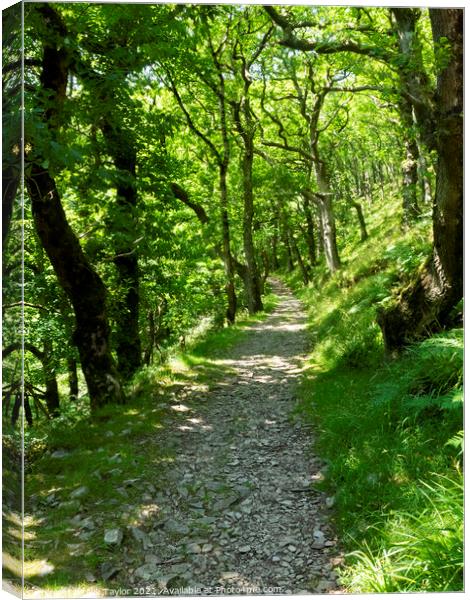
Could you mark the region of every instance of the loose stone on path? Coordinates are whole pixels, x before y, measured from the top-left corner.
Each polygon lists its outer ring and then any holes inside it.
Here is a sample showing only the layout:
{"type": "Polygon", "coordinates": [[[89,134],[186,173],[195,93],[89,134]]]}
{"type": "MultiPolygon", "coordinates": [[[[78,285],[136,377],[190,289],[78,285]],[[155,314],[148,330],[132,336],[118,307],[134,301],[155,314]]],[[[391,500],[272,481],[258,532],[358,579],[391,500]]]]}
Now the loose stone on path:
{"type": "MultiPolygon", "coordinates": [[[[175,391],[174,404],[186,406],[186,411],[172,411],[175,425],[159,433],[157,444],[169,444],[174,450],[174,460],[167,471],[159,472],[154,481],[147,481],[157,493],[142,494],[143,504],[160,496],[158,519],[150,517],[131,530],[137,546],[129,556],[131,564],[120,571],[116,580],[123,584],[166,584],[170,589],[174,582],[182,582],[189,587],[204,588],[203,595],[221,595],[215,589],[234,587],[247,594],[268,594],[333,593],[339,590],[333,569],[342,562],[334,534],[328,522],[334,500],[313,489],[312,484],[320,478],[322,463],[312,452],[312,432],[291,417],[296,401],[296,388],[307,351],[306,317],[301,305],[280,282],[272,280],[273,291],[280,297],[278,307],[263,321],[251,325],[244,339],[216,361],[221,373],[209,392],[190,386],[175,391]],[[145,540],[146,553],[158,557],[158,561],[146,561],[141,542],[145,540]]],[[[179,588],[168,590],[173,596],[182,593],[179,588]]],[[[114,537],[108,531],[108,544],[115,544],[114,537]]]]}

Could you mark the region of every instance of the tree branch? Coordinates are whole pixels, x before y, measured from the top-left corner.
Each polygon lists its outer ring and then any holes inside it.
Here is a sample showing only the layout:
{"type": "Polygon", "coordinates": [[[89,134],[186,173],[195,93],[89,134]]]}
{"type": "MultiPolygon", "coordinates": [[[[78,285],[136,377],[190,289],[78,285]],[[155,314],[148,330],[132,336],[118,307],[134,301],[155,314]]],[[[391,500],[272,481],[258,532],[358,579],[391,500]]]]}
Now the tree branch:
{"type": "Polygon", "coordinates": [[[200,205],[190,200],[189,195],[183,188],[176,183],[172,181],[171,188],[174,196],[182,202],[192,210],[193,210],[199,220],[202,224],[206,224],[209,222],[209,218],[204,208],[200,205]]]}
{"type": "Polygon", "coordinates": [[[307,52],[314,51],[320,54],[332,54],[340,52],[350,52],[356,54],[368,56],[372,58],[386,62],[390,62],[394,55],[384,48],[377,45],[369,45],[357,43],[351,41],[341,42],[331,42],[323,40],[315,41],[310,41],[301,39],[294,36],[292,32],[295,27],[289,20],[276,11],[275,7],[269,6],[263,6],[264,9],[275,23],[282,28],[285,37],[278,43],[283,46],[307,52]]]}
{"type": "Polygon", "coordinates": [[[222,160],[221,156],[217,149],[213,143],[194,123],[191,116],[188,111],[179,93],[175,83],[171,77],[168,71],[165,71],[169,82],[169,86],[176,100],[182,111],[185,116],[187,123],[189,127],[209,148],[219,164],[222,160]]]}
{"type": "Polygon", "coordinates": [[[275,142],[270,141],[262,140],[262,144],[269,147],[275,147],[286,150],[290,152],[294,152],[299,154],[310,161],[314,161],[315,157],[309,153],[298,147],[294,147],[287,144],[283,144],[275,142]]]}

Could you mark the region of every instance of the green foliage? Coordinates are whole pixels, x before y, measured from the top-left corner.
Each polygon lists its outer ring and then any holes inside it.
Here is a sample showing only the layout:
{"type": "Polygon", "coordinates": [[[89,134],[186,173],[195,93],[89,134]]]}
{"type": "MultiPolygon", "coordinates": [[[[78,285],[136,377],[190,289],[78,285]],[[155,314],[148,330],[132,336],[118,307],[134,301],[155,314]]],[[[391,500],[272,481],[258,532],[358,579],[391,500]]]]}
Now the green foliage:
{"type": "Polygon", "coordinates": [[[349,591],[356,593],[411,591],[456,591],[462,589],[462,484],[460,470],[462,451],[462,404],[463,338],[462,329],[455,329],[429,338],[410,347],[395,361],[385,361],[380,331],[375,322],[376,307],[387,300],[395,284],[408,277],[419,257],[424,256],[429,245],[423,222],[403,236],[393,201],[388,205],[378,206],[369,214],[371,236],[364,244],[352,236],[347,238],[343,248],[344,264],[343,273],[322,283],[318,273],[318,285],[302,286],[297,273],[288,278],[307,307],[313,348],[310,369],[305,373],[298,410],[317,428],[316,450],[326,461],[325,478],[319,485],[335,498],[334,518],[347,552],[345,568],[341,571],[342,581],[349,591]],[[382,252],[383,230],[387,230],[387,250],[382,252]]]}
{"type": "MultiPolygon", "coordinates": [[[[457,473],[455,477],[451,478],[441,475],[427,483],[422,482],[419,490],[425,499],[425,508],[418,514],[401,513],[396,519],[391,522],[382,547],[373,550],[365,544],[367,550],[358,550],[350,553],[349,558],[355,563],[344,573],[344,580],[352,589],[365,593],[384,593],[426,591],[435,591],[448,592],[461,591],[463,583],[463,525],[464,521],[463,504],[463,478],[461,473],[457,473]]],[[[378,527],[381,536],[381,523],[378,527]]]]}
{"type": "MultiPolygon", "coordinates": [[[[41,558],[44,545],[48,547],[47,562],[54,566],[54,571],[46,575],[27,575],[28,584],[39,585],[44,589],[67,588],[84,585],[86,574],[95,570],[112,556],[112,551],[103,542],[103,532],[106,528],[119,527],[126,533],[128,527],[155,518],[153,513],[146,515],[142,503],[142,493],[147,483],[144,475],[150,468],[153,472],[152,481],[161,481],[161,487],[152,490],[152,497],[164,497],[165,479],[174,459],[174,448],[171,441],[171,431],[185,415],[171,410],[175,389],[197,379],[198,384],[210,386],[214,375],[219,379],[222,369],[219,362],[222,354],[246,335],[248,325],[263,319],[276,306],[277,298],[269,293],[265,300],[266,312],[242,319],[235,326],[216,331],[202,331],[188,342],[186,352],[173,347],[167,363],[141,369],[129,384],[129,402],[124,406],[107,405],[91,417],[86,396],[66,405],[60,417],[25,431],[26,481],[26,510],[33,515],[26,527],[27,541],[25,545],[25,558],[28,565],[41,558]],[[94,551],[76,557],[68,551],[76,539],[70,523],[79,510],[101,526],[91,528],[87,542],[94,551]],[[85,484],[87,490],[83,497],[75,500],[69,496],[85,484]],[[46,523],[39,517],[42,512],[47,514],[46,523]],[[52,537],[55,544],[49,546],[52,537]],[[127,510],[121,509],[123,502],[127,510]]],[[[106,583],[96,582],[99,588],[106,583]]],[[[186,403],[193,402],[188,395],[186,403]]]]}
{"type": "Polygon", "coordinates": [[[409,348],[404,356],[400,365],[392,365],[390,369],[390,384],[383,389],[379,384],[375,401],[380,405],[394,411],[400,418],[411,417],[443,418],[445,422],[453,421],[457,424],[461,422],[463,406],[463,331],[458,329],[432,337],[409,348]]]}

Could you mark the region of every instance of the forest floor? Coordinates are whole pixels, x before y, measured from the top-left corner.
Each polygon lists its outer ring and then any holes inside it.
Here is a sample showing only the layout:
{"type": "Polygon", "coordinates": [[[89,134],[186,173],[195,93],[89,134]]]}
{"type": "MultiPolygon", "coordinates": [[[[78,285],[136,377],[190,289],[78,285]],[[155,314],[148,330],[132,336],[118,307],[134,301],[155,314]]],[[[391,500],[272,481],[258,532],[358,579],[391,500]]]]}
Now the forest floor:
{"type": "MultiPolygon", "coordinates": [[[[62,531],[60,543],[53,521],[50,526],[55,533],[54,552],[48,556],[55,573],[30,579],[33,588],[26,596],[41,596],[53,581],[54,595],[63,593],[73,581],[81,587],[80,595],[110,595],[116,593],[131,595],[180,595],[330,593],[340,592],[335,569],[343,560],[329,517],[332,500],[313,485],[323,478],[323,462],[312,451],[312,429],[295,418],[296,392],[305,364],[308,347],[305,313],[301,304],[279,280],[270,281],[277,300],[276,308],[262,320],[251,321],[237,340],[207,363],[192,366],[196,375],[173,383],[158,401],[158,417],[154,408],[145,417],[146,433],[133,439],[129,430],[110,432],[101,427],[99,438],[108,437],[111,445],[125,434],[125,444],[133,443],[129,452],[121,447],[122,464],[117,454],[107,460],[118,463],[104,473],[102,466],[90,475],[100,477],[93,502],[89,482],[71,491],[54,486],[51,504],[68,511],[72,502],[80,502],[64,529],[59,512],[54,518],[62,531]],[[125,467],[127,453],[140,463],[134,471],[125,467]],[[60,576],[71,569],[71,560],[76,565],[74,578],[60,576]],[[112,496],[107,500],[100,494],[112,485],[112,496]],[[59,501],[56,495],[65,493],[71,500],[59,501]],[[148,428],[154,418],[153,431],[148,428]]],[[[61,463],[56,478],[63,478],[64,468],[73,453],[58,449],[46,460],[61,463]]],[[[44,537],[52,511],[44,507],[36,544],[51,544],[44,537]]],[[[92,456],[99,457],[103,448],[96,448],[92,456]]]]}
{"type": "Polygon", "coordinates": [[[184,421],[175,429],[165,428],[175,447],[175,458],[165,482],[165,498],[155,526],[160,534],[148,541],[149,551],[128,565],[127,574],[120,573],[119,579],[134,584],[145,579],[160,587],[203,589],[205,593],[277,593],[326,592],[338,589],[333,568],[339,560],[334,534],[328,523],[327,498],[312,488],[312,483],[322,477],[320,460],[312,456],[311,432],[292,420],[292,410],[296,403],[295,389],[307,348],[306,319],[302,306],[280,282],[272,281],[273,289],[279,299],[279,305],[266,320],[250,326],[248,334],[218,362],[231,371],[213,384],[209,393],[187,388],[177,393],[174,410],[184,415],[184,421]]]}

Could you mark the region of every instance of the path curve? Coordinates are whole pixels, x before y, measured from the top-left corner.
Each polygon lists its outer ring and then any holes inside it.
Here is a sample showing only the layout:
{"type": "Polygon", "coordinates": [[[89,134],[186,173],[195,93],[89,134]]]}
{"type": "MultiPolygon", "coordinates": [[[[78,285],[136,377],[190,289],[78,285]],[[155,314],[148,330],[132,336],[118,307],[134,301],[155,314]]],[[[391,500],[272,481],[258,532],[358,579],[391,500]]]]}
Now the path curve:
{"type": "Polygon", "coordinates": [[[312,455],[312,432],[291,417],[296,402],[295,391],[307,353],[306,316],[301,304],[280,281],[271,280],[273,290],[279,298],[278,306],[264,321],[251,325],[244,339],[217,361],[219,368],[226,372],[207,392],[190,388],[177,393],[172,408],[180,414],[168,434],[174,446],[175,459],[165,476],[165,485],[159,496],[161,509],[150,533],[151,545],[144,562],[130,560],[125,579],[132,584],[151,585],[153,593],[162,593],[165,587],[173,594],[264,594],[321,593],[338,591],[334,568],[340,561],[337,541],[329,524],[328,498],[311,488],[312,482],[321,477],[322,462],[312,455]]]}

